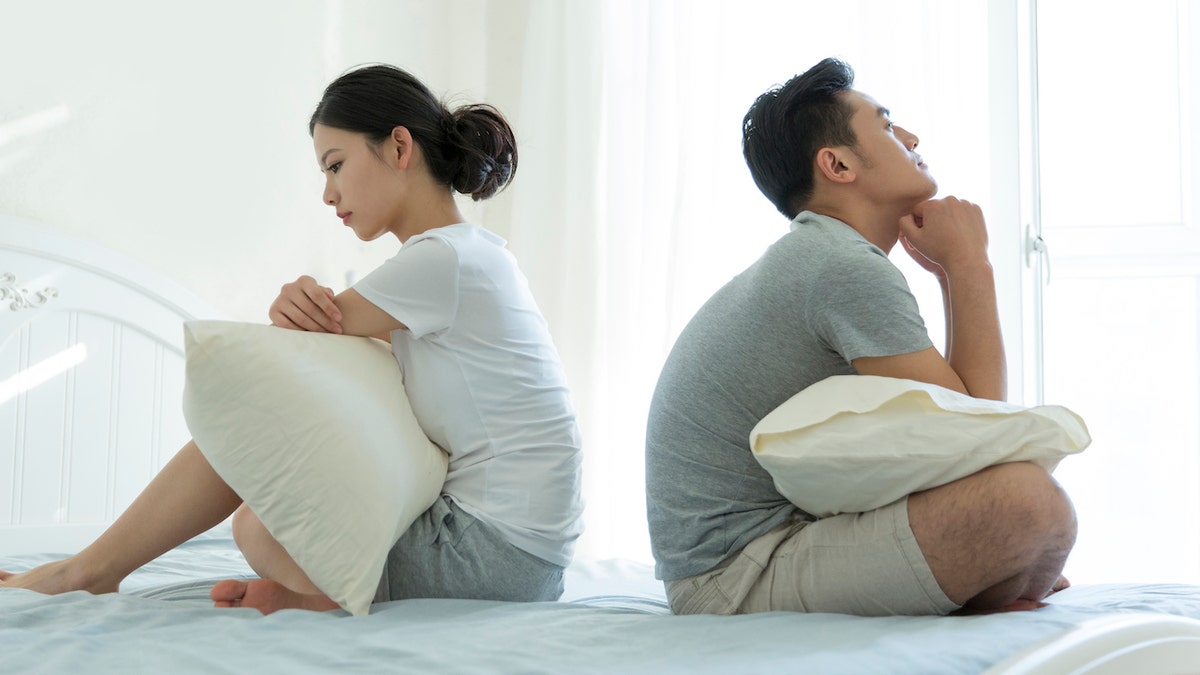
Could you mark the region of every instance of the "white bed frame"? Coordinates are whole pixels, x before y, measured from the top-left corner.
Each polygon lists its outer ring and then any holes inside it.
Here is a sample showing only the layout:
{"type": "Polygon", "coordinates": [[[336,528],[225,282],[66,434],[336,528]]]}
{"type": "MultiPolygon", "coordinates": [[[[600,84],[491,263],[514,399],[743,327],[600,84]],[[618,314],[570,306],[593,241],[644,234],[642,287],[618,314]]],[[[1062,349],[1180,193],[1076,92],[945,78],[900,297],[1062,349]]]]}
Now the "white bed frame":
{"type": "Polygon", "coordinates": [[[1200,673],[1200,621],[1180,616],[1149,614],[1129,614],[1123,616],[1100,618],[1086,623],[1016,654],[986,670],[984,675],[1176,675],[1200,673]]]}
{"type": "MultiPolygon", "coordinates": [[[[0,555],[74,552],[92,540],[139,492],[157,470],[189,437],[180,409],[183,381],[182,322],[191,318],[224,318],[190,293],[125,257],[103,250],[95,244],[28,221],[0,216],[0,555]]],[[[1090,622],[1013,656],[986,672],[990,675],[1058,675],[1062,673],[1200,673],[1200,621],[1171,616],[1132,614],[1090,622]]]]}
{"type": "Polygon", "coordinates": [[[0,553],[75,552],[90,541],[120,513],[189,436],[181,412],[183,369],[182,322],[192,318],[219,318],[218,313],[189,292],[151,272],[133,260],[78,238],[23,219],[0,216],[0,553]]]}

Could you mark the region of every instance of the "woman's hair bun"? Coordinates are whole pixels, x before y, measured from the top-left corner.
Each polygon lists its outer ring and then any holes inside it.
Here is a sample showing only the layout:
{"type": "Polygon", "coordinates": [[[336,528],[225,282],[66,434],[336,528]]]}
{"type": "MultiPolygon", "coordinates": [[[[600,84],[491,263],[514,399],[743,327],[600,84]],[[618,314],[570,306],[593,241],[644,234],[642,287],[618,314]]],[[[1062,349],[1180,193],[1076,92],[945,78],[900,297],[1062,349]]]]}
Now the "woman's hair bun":
{"type": "Polygon", "coordinates": [[[450,184],[458,192],[470,195],[476,201],[489,198],[500,191],[512,180],[519,162],[513,131],[501,113],[495,108],[486,104],[463,105],[445,115],[443,121],[447,143],[447,156],[456,158],[450,184]]]}

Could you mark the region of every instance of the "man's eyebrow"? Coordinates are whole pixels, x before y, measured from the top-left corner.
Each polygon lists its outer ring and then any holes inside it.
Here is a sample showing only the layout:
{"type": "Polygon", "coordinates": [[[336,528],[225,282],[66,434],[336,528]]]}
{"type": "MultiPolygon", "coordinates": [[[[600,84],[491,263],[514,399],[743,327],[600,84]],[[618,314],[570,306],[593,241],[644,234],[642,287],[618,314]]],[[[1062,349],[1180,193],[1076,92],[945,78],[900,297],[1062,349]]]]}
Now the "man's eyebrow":
{"type": "Polygon", "coordinates": [[[879,106],[877,109],[877,114],[882,117],[890,118],[890,111],[887,107],[879,106]]]}
{"type": "Polygon", "coordinates": [[[320,159],[320,164],[324,169],[325,165],[326,159],[328,155],[340,149],[338,148],[331,148],[323,153],[320,159]]]}

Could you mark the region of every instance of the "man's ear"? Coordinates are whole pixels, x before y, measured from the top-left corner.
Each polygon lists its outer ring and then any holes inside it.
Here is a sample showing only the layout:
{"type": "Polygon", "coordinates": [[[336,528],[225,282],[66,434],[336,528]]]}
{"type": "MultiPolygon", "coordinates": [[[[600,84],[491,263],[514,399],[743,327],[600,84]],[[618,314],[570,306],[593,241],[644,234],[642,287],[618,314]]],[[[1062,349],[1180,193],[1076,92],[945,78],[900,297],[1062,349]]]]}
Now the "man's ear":
{"type": "Polygon", "coordinates": [[[392,143],[388,150],[394,155],[389,159],[392,159],[397,167],[402,170],[407,169],[412,157],[413,149],[413,139],[411,134],[407,128],[403,126],[397,126],[392,131],[390,139],[392,143]]]}
{"type": "Polygon", "coordinates": [[[847,147],[822,147],[817,153],[815,163],[818,172],[831,182],[845,184],[853,182],[856,178],[855,165],[853,155],[847,147]]]}

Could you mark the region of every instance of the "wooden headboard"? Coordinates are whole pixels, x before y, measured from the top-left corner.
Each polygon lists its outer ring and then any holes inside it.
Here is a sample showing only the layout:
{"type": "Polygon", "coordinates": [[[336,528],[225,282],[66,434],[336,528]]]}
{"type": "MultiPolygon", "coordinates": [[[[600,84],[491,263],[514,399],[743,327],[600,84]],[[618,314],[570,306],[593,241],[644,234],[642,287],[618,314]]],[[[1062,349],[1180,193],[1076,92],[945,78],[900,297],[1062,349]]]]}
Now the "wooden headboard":
{"type": "Polygon", "coordinates": [[[87,241],[26,220],[0,216],[0,553],[74,552],[89,542],[121,512],[189,436],[181,410],[184,371],[182,322],[194,318],[223,318],[187,290],[151,272],[137,262],[87,241]]]}

